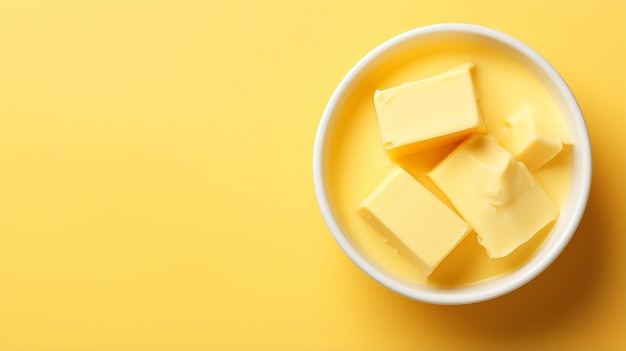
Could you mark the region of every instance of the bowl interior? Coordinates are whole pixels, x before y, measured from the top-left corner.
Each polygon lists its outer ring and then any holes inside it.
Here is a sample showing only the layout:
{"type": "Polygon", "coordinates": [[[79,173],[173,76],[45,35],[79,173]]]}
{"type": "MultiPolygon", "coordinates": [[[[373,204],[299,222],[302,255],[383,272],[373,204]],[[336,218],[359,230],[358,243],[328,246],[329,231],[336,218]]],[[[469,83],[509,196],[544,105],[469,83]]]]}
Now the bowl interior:
{"type": "Polygon", "coordinates": [[[358,62],[337,87],[327,106],[319,126],[314,153],[314,174],[316,191],[323,215],[333,236],[344,251],[365,272],[387,287],[409,297],[426,302],[445,304],[455,304],[476,302],[499,296],[517,288],[535,277],[553,261],[567,244],[577,227],[585,208],[591,179],[591,162],[589,140],[583,117],[574,97],[564,81],[548,62],[524,44],[513,38],[494,30],[478,26],[458,24],[444,24],[420,28],[402,34],[380,45],[358,62]],[[396,62],[411,58],[414,49],[428,46],[434,48],[451,43],[473,43],[490,47],[511,57],[529,69],[544,84],[561,111],[571,138],[572,158],[572,176],[571,185],[559,218],[536,253],[523,265],[511,272],[480,283],[452,288],[440,288],[412,282],[395,275],[374,259],[356,243],[338,220],[332,197],[329,193],[328,184],[332,181],[328,168],[334,152],[332,140],[328,137],[330,132],[342,122],[339,111],[350,103],[350,98],[369,75],[378,70],[384,70],[391,61],[396,62]]]}

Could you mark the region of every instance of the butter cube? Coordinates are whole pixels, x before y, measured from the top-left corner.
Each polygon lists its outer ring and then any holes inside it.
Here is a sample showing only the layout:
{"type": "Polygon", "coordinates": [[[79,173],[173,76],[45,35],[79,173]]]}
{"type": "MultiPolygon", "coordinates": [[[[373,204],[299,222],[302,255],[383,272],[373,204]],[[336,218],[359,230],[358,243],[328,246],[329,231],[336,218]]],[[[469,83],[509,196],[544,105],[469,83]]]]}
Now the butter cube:
{"type": "Polygon", "coordinates": [[[387,175],[377,189],[367,198],[363,202],[357,211],[367,220],[384,236],[395,249],[418,269],[424,277],[428,276],[448,254],[471,230],[470,226],[401,167],[395,166],[387,175]]]}
{"type": "Polygon", "coordinates": [[[559,137],[540,127],[535,114],[533,108],[529,106],[525,106],[515,115],[508,119],[505,123],[504,131],[497,141],[514,156],[518,160],[524,163],[529,170],[533,171],[539,168],[558,154],[563,148],[562,143],[559,137]]]}
{"type": "Polygon", "coordinates": [[[447,197],[460,214],[472,227],[477,234],[479,242],[486,250],[490,257],[495,258],[506,256],[537,233],[542,228],[557,218],[559,210],[537,182],[524,164],[514,159],[511,154],[499,145],[494,137],[477,134],[464,142],[435,168],[428,175],[447,197]]]}
{"type": "Polygon", "coordinates": [[[477,103],[471,72],[473,64],[466,64],[436,76],[383,90],[377,90],[374,95],[374,100],[383,146],[391,158],[398,158],[416,152],[461,140],[474,132],[483,131],[484,127],[477,103]]]}

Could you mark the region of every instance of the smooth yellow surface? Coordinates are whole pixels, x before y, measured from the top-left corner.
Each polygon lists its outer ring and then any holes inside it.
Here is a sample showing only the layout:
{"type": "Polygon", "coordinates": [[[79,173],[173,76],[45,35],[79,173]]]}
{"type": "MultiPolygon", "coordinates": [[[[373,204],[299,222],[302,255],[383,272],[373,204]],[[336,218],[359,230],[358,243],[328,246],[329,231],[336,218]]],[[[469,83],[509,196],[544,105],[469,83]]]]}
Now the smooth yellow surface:
{"type": "Polygon", "coordinates": [[[488,255],[493,258],[505,257],[521,245],[529,240],[539,231],[558,217],[559,210],[523,163],[515,160],[511,154],[499,145],[494,137],[489,135],[475,134],[463,143],[431,171],[428,175],[438,187],[448,198],[461,215],[477,233],[479,242],[486,250],[488,255]]]}
{"type": "MultiPolygon", "coordinates": [[[[353,1],[152,1],[0,0],[0,350],[347,350],[624,349],[626,321],[625,189],[626,150],[621,146],[626,123],[626,6],[623,1],[485,1],[389,2],[382,6],[353,1]],[[406,299],[379,285],[354,266],[329,235],[316,204],[311,175],[312,142],[322,110],[339,80],[360,57],[387,38],[420,25],[451,21],[476,23],[499,29],[526,42],[547,58],[570,85],[585,115],[593,146],[594,176],[588,209],[572,242],[550,268],[520,290],[491,301],[465,306],[433,306],[406,299]]],[[[561,152],[552,163],[568,155],[561,152]]]]}
{"type": "Polygon", "coordinates": [[[477,103],[471,73],[473,66],[470,62],[441,74],[416,81],[376,91],[374,95],[374,102],[383,146],[394,159],[416,152],[441,146],[458,141],[473,133],[484,129],[477,103]]]}
{"type": "Polygon", "coordinates": [[[396,250],[418,268],[425,279],[429,275],[458,243],[473,229],[451,209],[401,167],[394,167],[385,177],[381,183],[373,193],[363,201],[358,210],[364,218],[368,220],[392,246],[396,250]]]}
{"type": "Polygon", "coordinates": [[[508,119],[497,142],[508,151],[518,160],[524,163],[529,170],[534,171],[553,158],[563,149],[563,141],[559,136],[568,133],[559,129],[555,132],[542,128],[540,124],[541,118],[536,115],[532,106],[524,106],[521,110],[508,119]]]}

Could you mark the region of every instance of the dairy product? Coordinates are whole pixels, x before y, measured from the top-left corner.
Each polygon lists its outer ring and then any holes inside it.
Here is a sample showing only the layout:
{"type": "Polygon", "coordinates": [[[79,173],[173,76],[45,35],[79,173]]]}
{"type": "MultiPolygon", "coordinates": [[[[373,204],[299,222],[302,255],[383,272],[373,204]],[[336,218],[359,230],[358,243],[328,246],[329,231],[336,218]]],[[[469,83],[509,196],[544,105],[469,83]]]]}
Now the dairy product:
{"type": "Polygon", "coordinates": [[[427,175],[437,188],[429,190],[445,194],[445,204],[397,165],[388,175],[383,182],[362,204],[359,211],[400,253],[417,267],[427,277],[472,228],[478,233],[478,241],[484,248],[490,258],[500,258],[508,255],[558,217],[558,209],[529,171],[539,168],[562,150],[559,134],[539,123],[532,105],[525,105],[509,118],[501,120],[503,128],[496,133],[497,137],[481,134],[486,132],[478,106],[471,73],[474,66],[468,63],[439,75],[374,93],[374,100],[378,124],[384,147],[389,157],[406,164],[408,159],[420,160],[434,148],[465,139],[460,145],[427,175]],[[462,219],[450,208],[454,208],[461,215],[462,219]],[[413,155],[400,161],[397,158],[413,155]]]}
{"type": "Polygon", "coordinates": [[[504,126],[503,131],[498,138],[499,144],[509,151],[516,159],[524,163],[528,169],[532,171],[537,169],[557,155],[563,148],[561,140],[558,134],[554,131],[546,128],[538,123],[537,116],[532,106],[526,105],[517,113],[503,122],[504,126]]]}
{"type": "Polygon", "coordinates": [[[471,231],[470,226],[401,167],[395,166],[385,177],[383,181],[373,193],[363,201],[358,211],[365,218],[380,232],[399,253],[415,265],[424,277],[428,276],[457,244],[471,231]]]}
{"type": "Polygon", "coordinates": [[[374,100],[383,146],[391,158],[398,158],[416,152],[460,140],[473,133],[484,129],[478,106],[471,74],[473,64],[465,64],[439,75],[383,90],[377,90],[374,95],[374,100]]]}
{"type": "MultiPolygon", "coordinates": [[[[426,282],[413,264],[390,248],[389,243],[384,242],[378,230],[362,217],[356,209],[374,190],[394,164],[399,164],[432,192],[436,187],[427,174],[456,148],[457,143],[418,152],[392,161],[381,144],[376,108],[372,100],[376,89],[398,86],[407,81],[426,79],[471,61],[475,66],[472,74],[475,90],[480,96],[479,108],[487,133],[499,137],[505,120],[519,113],[521,106],[531,105],[540,123],[563,134],[568,133],[562,110],[547,87],[526,65],[517,61],[505,52],[476,43],[462,42],[426,45],[407,53],[384,60],[378,68],[363,75],[363,79],[338,111],[337,124],[329,129],[328,138],[332,152],[328,156],[327,190],[338,223],[351,241],[369,261],[395,276],[418,285],[426,284],[438,288],[456,288],[476,284],[510,273],[527,263],[550,235],[551,225],[546,226],[525,243],[505,257],[491,259],[477,240],[474,232],[469,233],[446,257],[429,276],[426,282]]],[[[540,168],[532,172],[533,176],[558,207],[562,207],[567,201],[573,173],[573,153],[565,134],[562,138],[564,146],[557,156],[540,168]]]]}
{"type": "Polygon", "coordinates": [[[499,145],[494,137],[480,134],[476,134],[463,143],[436,167],[428,175],[447,197],[461,215],[477,233],[479,242],[486,250],[490,257],[495,258],[506,256],[529,239],[545,226],[556,219],[559,213],[558,208],[546,194],[523,163],[515,160],[511,154],[499,145]]]}

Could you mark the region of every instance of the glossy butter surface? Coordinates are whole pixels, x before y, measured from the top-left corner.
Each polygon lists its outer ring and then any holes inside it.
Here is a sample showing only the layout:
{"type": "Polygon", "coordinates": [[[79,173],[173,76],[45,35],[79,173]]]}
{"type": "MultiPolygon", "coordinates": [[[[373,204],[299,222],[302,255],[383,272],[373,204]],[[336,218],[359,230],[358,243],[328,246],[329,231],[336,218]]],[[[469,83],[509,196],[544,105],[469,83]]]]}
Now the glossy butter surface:
{"type": "Polygon", "coordinates": [[[361,215],[374,226],[385,239],[389,241],[390,246],[414,265],[426,279],[454,247],[471,231],[471,227],[451,209],[408,173],[400,167],[393,167],[374,191],[361,204],[358,210],[361,215]]]}
{"type": "Polygon", "coordinates": [[[381,90],[377,90],[374,94],[374,103],[383,146],[391,157],[395,159],[420,151],[430,149],[460,140],[473,133],[484,129],[478,106],[471,73],[473,66],[470,62],[438,75],[381,90]]]}
{"type": "Polygon", "coordinates": [[[476,134],[466,140],[428,174],[431,179],[452,203],[455,208],[477,233],[479,243],[484,247],[491,258],[500,258],[508,255],[519,246],[529,240],[540,230],[558,217],[558,209],[522,162],[516,161],[511,154],[499,145],[493,136],[476,134]]]}

